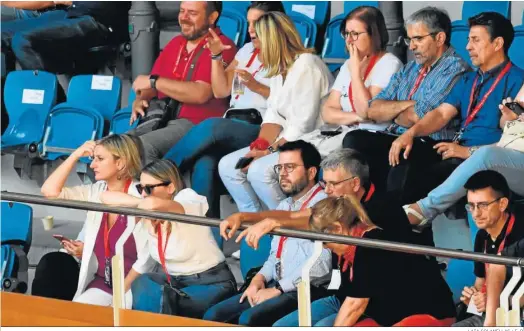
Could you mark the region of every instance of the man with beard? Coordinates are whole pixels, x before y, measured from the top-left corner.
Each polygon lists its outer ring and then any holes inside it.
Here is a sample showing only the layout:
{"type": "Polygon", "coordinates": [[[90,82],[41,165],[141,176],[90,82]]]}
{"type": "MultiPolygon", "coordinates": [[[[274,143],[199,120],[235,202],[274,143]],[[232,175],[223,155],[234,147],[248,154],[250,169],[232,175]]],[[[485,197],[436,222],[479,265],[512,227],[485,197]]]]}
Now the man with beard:
{"type": "Polygon", "coordinates": [[[236,49],[233,42],[221,33],[220,29],[215,27],[220,15],[223,3],[219,1],[182,1],[179,16],[179,23],[181,27],[181,35],[175,37],[168,43],[156,61],[150,75],[138,75],[133,84],[133,88],[136,92],[137,97],[133,104],[132,114],[130,120],[131,124],[141,116],[146,116],[148,108],[152,99],[169,97],[175,101],[176,106],[169,107],[172,109],[166,126],[149,132],[142,132],[138,130],[131,130],[131,134],[139,135],[144,147],[144,155],[146,163],[160,158],[188,132],[193,125],[211,117],[221,117],[228,106],[228,99],[215,99],[211,86],[211,71],[212,59],[221,59],[225,67],[234,59],[236,49]],[[212,54],[209,49],[205,47],[210,28],[214,30],[225,46],[224,50],[218,54],[212,54]]]}
{"type": "Polygon", "coordinates": [[[399,167],[399,160],[390,158],[388,163],[388,154],[394,140],[444,101],[449,92],[468,67],[465,63],[450,45],[451,23],[449,16],[438,8],[426,7],[412,14],[406,21],[407,38],[403,39],[413,53],[415,60],[408,63],[390,79],[389,85],[369,102],[368,118],[376,123],[392,122],[385,132],[374,132],[363,130],[356,130],[348,133],[343,142],[344,148],[351,148],[363,153],[370,165],[371,178],[379,191],[392,190],[403,203],[418,200],[407,196],[419,182],[415,182],[410,175],[417,169],[409,169],[418,163],[424,166],[429,154],[434,154],[433,147],[437,141],[451,140],[455,131],[456,122],[428,134],[431,137],[421,137],[416,139],[409,161],[402,160],[399,167]]]}
{"type": "MultiPolygon", "coordinates": [[[[275,236],[272,240],[270,254],[262,268],[253,278],[245,291],[210,308],[204,315],[204,319],[225,322],[237,322],[242,325],[255,326],[270,326],[278,319],[296,310],[297,304],[297,295],[296,282],[300,278],[304,264],[313,253],[314,247],[314,241],[290,237],[275,236]]],[[[279,177],[279,181],[282,192],[289,198],[282,200],[276,209],[282,211],[297,211],[307,209],[326,197],[322,189],[317,183],[321,157],[315,147],[311,144],[301,140],[287,142],[279,147],[279,159],[274,168],[279,177]]],[[[331,252],[327,249],[323,249],[321,255],[310,271],[312,285],[320,285],[327,280],[325,277],[331,272],[331,252]]],[[[328,293],[324,290],[316,286],[312,286],[311,296],[313,300],[320,298],[328,293]]],[[[256,252],[267,256],[268,252],[256,252]]]]}

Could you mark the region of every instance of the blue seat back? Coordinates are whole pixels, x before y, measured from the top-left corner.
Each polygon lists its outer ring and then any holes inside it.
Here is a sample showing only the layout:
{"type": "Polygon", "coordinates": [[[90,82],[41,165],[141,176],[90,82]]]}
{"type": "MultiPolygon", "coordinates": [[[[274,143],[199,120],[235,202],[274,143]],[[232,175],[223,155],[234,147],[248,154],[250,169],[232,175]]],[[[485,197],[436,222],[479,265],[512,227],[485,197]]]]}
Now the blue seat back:
{"type": "Polygon", "coordinates": [[[461,260],[451,259],[448,263],[448,267],[446,273],[446,281],[452,292],[454,301],[456,303],[460,302],[461,294],[465,286],[471,286],[475,283],[474,266],[474,262],[472,261],[461,260]]]}
{"type": "Polygon", "coordinates": [[[315,22],[311,19],[303,14],[297,13],[293,13],[288,15],[294,23],[301,38],[302,42],[305,47],[314,47],[316,39],[317,31],[317,26],[315,22]]]}
{"type": "Polygon", "coordinates": [[[249,270],[253,268],[262,266],[268,258],[270,253],[272,236],[270,235],[264,235],[259,241],[259,245],[257,250],[255,250],[246,244],[245,240],[241,240],[240,251],[240,267],[242,275],[245,279],[247,274],[249,270]]]}
{"type": "Polygon", "coordinates": [[[218,23],[219,28],[221,29],[222,33],[232,40],[235,44],[239,48],[243,46],[245,42],[247,34],[248,25],[246,17],[241,14],[237,11],[224,10],[221,14],[218,23]]]}
{"type": "Polygon", "coordinates": [[[466,46],[468,42],[469,32],[469,26],[457,25],[453,26],[451,36],[451,41],[450,39],[451,44],[455,49],[460,56],[471,66],[471,60],[469,54],[470,53],[466,50],[466,46]]]}
{"type": "Polygon", "coordinates": [[[101,114],[105,120],[110,120],[115,112],[120,107],[121,91],[121,79],[115,76],[89,75],[79,75],[72,78],[68,89],[67,102],[70,104],[77,104],[94,108],[101,114]]]}
{"type": "MultiPolygon", "coordinates": [[[[44,158],[48,160],[54,160],[62,156],[70,155],[70,153],[64,152],[48,151],[47,148],[52,147],[66,148],[74,150],[79,147],[87,140],[99,140],[103,135],[104,118],[96,109],[89,107],[81,107],[78,105],[72,105],[68,103],[64,103],[55,107],[48,118],[44,140],[39,150],[44,154],[44,158]]],[[[85,163],[89,163],[89,159],[83,158],[80,160],[85,163]]]]}
{"type": "Polygon", "coordinates": [[[524,69],[524,24],[515,28],[515,37],[511,46],[509,50],[509,57],[514,64],[523,69],[524,69]]]}
{"type": "Polygon", "coordinates": [[[251,4],[251,1],[223,1],[223,11],[236,11],[244,17],[248,16],[247,15],[248,8],[251,4]]]}
{"type": "Polygon", "coordinates": [[[9,241],[19,241],[24,243],[24,250],[28,253],[32,240],[32,231],[33,211],[31,207],[25,204],[2,201],[1,204],[1,234],[0,234],[2,243],[9,241]]]}
{"type": "Polygon", "coordinates": [[[476,15],[482,12],[495,12],[499,13],[507,18],[510,18],[511,2],[509,1],[464,1],[462,8],[462,20],[467,22],[468,18],[476,15]]]}
{"type": "Polygon", "coordinates": [[[122,134],[134,128],[138,125],[138,119],[130,125],[129,124],[130,117],[132,112],[132,105],[135,99],[136,99],[136,95],[133,89],[130,89],[128,100],[128,106],[117,111],[113,116],[111,120],[110,129],[110,133],[115,134],[122,134]]]}
{"type": "Polygon", "coordinates": [[[35,71],[26,70],[22,71],[13,71],[8,74],[3,93],[4,102],[9,116],[9,124],[6,130],[2,136],[2,147],[22,145],[41,141],[44,131],[44,126],[46,119],[52,108],[56,104],[56,100],[58,83],[55,75],[44,71],[35,71]]]}
{"type": "MultiPolygon", "coordinates": [[[[348,55],[345,50],[346,49],[345,42],[340,32],[340,27],[342,23],[345,16],[344,14],[334,17],[328,24],[326,30],[326,34],[323,48],[321,56],[325,59],[338,59],[342,60],[348,58],[348,55]]],[[[330,71],[334,71],[340,67],[342,63],[334,64],[329,63],[328,67],[330,71]]]]}
{"type": "Polygon", "coordinates": [[[300,13],[312,19],[319,27],[323,26],[327,23],[329,19],[330,9],[330,1],[283,1],[284,8],[286,12],[289,16],[292,13],[300,13]]]}
{"type": "Polygon", "coordinates": [[[344,14],[346,15],[350,13],[351,11],[360,6],[370,6],[378,8],[380,2],[376,1],[345,1],[344,4],[344,14]]]}

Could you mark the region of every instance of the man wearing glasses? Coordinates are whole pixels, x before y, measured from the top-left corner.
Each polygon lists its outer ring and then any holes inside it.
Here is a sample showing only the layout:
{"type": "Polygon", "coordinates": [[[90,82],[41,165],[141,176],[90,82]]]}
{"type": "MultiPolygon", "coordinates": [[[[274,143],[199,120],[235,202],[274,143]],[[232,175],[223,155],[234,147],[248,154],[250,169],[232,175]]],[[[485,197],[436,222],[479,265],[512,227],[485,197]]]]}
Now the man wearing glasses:
{"type": "MultiPolygon", "coordinates": [[[[442,103],[461,75],[468,69],[467,65],[450,45],[451,29],[451,21],[446,13],[434,7],[426,7],[414,13],[406,22],[407,37],[404,41],[413,54],[415,59],[404,66],[400,71],[393,75],[387,87],[383,90],[369,102],[368,119],[378,123],[390,123],[386,131],[377,132],[366,130],[355,130],[347,134],[343,143],[343,147],[355,149],[364,154],[370,164],[373,182],[378,190],[387,190],[388,175],[392,166],[397,165],[388,161],[388,154],[394,140],[406,131],[429,112],[442,103]]],[[[433,153],[433,140],[438,141],[452,139],[454,132],[452,128],[445,127],[430,133],[431,139],[418,139],[413,154],[418,158],[425,160],[425,154],[433,153]]],[[[408,183],[401,183],[401,192],[408,183]]]]}
{"type": "MultiPolygon", "coordinates": [[[[370,180],[368,163],[360,153],[350,149],[341,149],[330,154],[322,161],[321,166],[323,170],[323,178],[319,183],[320,187],[325,188],[323,196],[340,197],[347,195],[356,196],[361,202],[373,223],[386,231],[395,232],[398,241],[425,244],[432,244],[432,239],[414,235],[408,220],[400,205],[391,197],[381,192],[377,192],[374,185],[370,180]]],[[[231,238],[242,223],[256,223],[241,233],[237,239],[238,242],[245,236],[246,242],[251,247],[258,248],[261,237],[278,227],[290,227],[300,229],[309,229],[309,218],[312,211],[308,208],[292,212],[288,211],[268,211],[256,213],[235,213],[222,222],[220,226],[221,235],[227,240],[231,238]],[[225,232],[230,229],[229,233],[225,232]]]]}
{"type": "MultiPolygon", "coordinates": [[[[467,191],[467,201],[466,208],[471,214],[476,225],[479,229],[475,239],[474,252],[498,255],[515,242],[524,237],[524,222],[515,215],[510,207],[510,190],[506,180],[500,173],[490,170],[477,172],[469,179],[464,186],[467,191]]],[[[454,326],[468,327],[483,326],[485,317],[487,298],[487,293],[494,293],[485,286],[492,283],[486,283],[486,274],[491,275],[491,265],[475,261],[474,272],[476,279],[474,285],[470,287],[465,287],[460,298],[464,304],[475,307],[479,314],[458,322],[454,326]]],[[[493,313],[490,320],[494,319],[493,313]]]]}

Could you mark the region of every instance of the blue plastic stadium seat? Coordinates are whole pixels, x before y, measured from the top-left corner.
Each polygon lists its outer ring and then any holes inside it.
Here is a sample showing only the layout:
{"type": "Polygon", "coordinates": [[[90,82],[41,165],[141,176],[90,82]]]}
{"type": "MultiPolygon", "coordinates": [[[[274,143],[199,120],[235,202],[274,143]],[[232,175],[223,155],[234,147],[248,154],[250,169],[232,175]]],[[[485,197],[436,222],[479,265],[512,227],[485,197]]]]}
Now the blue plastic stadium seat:
{"type": "Polygon", "coordinates": [[[3,149],[7,147],[26,145],[32,143],[39,143],[42,139],[44,132],[44,127],[46,119],[52,108],[56,104],[57,86],[57,80],[55,75],[44,71],[31,71],[13,71],[8,74],[3,94],[5,104],[9,117],[9,125],[3,135],[1,145],[3,149]]]}
{"type": "Polygon", "coordinates": [[[221,30],[223,34],[230,38],[235,44],[239,48],[243,46],[245,42],[247,34],[248,25],[247,21],[246,16],[241,14],[237,11],[231,10],[224,10],[221,14],[218,22],[218,26],[221,30]]]}
{"type": "Polygon", "coordinates": [[[317,31],[317,25],[313,20],[306,16],[302,14],[294,12],[288,15],[293,21],[298,32],[301,37],[303,45],[306,47],[314,47],[316,41],[317,31]]]}
{"type": "Polygon", "coordinates": [[[128,102],[128,106],[117,111],[113,116],[111,120],[110,130],[110,134],[122,134],[136,127],[138,123],[138,120],[129,125],[129,122],[132,111],[132,106],[133,102],[136,98],[136,95],[133,89],[131,89],[129,95],[128,102]]]}
{"type": "Polygon", "coordinates": [[[510,18],[511,5],[511,1],[464,1],[462,9],[462,19],[457,21],[452,22],[452,27],[461,26],[468,26],[468,19],[482,12],[488,12],[490,11],[499,13],[503,15],[507,18],[510,18]]]}
{"type": "Polygon", "coordinates": [[[330,9],[330,1],[283,1],[284,9],[289,16],[292,13],[300,13],[305,15],[314,20],[318,27],[322,27],[327,23],[329,19],[330,9]]]}
{"type": "Polygon", "coordinates": [[[354,9],[360,6],[370,6],[378,8],[379,2],[377,1],[345,1],[344,4],[344,12],[346,15],[354,9]]]}
{"type": "Polygon", "coordinates": [[[247,274],[249,270],[253,268],[262,266],[268,258],[270,253],[272,236],[270,235],[265,235],[260,239],[258,249],[256,250],[248,246],[244,240],[241,241],[240,250],[240,267],[242,275],[245,279],[247,274]]]}
{"type": "Polygon", "coordinates": [[[451,44],[455,49],[460,56],[471,66],[471,60],[469,54],[470,53],[466,50],[466,46],[468,42],[469,32],[469,26],[460,26],[458,25],[453,27],[451,37],[451,44]]]}
{"type": "Polygon", "coordinates": [[[248,8],[251,5],[251,1],[223,1],[223,11],[236,11],[242,15],[244,17],[246,17],[248,8]]]}
{"type": "Polygon", "coordinates": [[[2,201],[1,204],[1,258],[0,262],[2,269],[2,290],[7,291],[13,291],[25,293],[28,283],[28,261],[27,257],[32,241],[32,224],[33,212],[31,207],[26,204],[6,202],[2,201]]]}
{"type": "Polygon", "coordinates": [[[524,69],[524,18],[523,20],[523,25],[515,27],[515,37],[509,51],[509,57],[513,63],[519,67],[524,69]]]}

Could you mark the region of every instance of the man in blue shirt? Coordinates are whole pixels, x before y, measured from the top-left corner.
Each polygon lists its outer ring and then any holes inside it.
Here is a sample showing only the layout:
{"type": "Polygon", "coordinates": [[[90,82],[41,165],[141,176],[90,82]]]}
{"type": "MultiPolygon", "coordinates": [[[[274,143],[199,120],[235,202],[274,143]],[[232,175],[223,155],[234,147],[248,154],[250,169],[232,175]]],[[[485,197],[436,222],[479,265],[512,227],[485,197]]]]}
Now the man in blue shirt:
{"type": "MultiPolygon", "coordinates": [[[[448,126],[458,117],[461,121],[459,129],[450,142],[441,142],[433,146],[433,153],[428,153],[421,162],[416,174],[417,181],[413,181],[410,187],[412,201],[416,201],[447,178],[455,168],[481,146],[499,142],[502,132],[500,125],[501,112],[498,107],[501,101],[509,97],[514,99],[524,82],[524,71],[511,63],[507,55],[514,37],[514,30],[510,21],[500,14],[493,12],[484,12],[469,19],[470,32],[467,47],[473,64],[479,70],[465,73],[442,104],[427,114],[408,130],[393,142],[389,155],[389,162],[394,166],[404,163],[400,155],[403,149],[403,159],[412,159],[416,146],[415,137],[425,137],[439,131],[448,126]]],[[[391,180],[402,180],[397,177],[391,180]]]]}
{"type": "MultiPolygon", "coordinates": [[[[343,143],[344,148],[354,149],[365,155],[371,167],[371,178],[379,191],[386,190],[391,165],[388,161],[388,152],[393,141],[421,118],[425,118],[426,114],[441,104],[460,77],[468,68],[467,64],[460,57],[450,45],[451,23],[449,16],[439,9],[432,7],[426,7],[416,12],[406,20],[406,26],[408,37],[404,39],[416,59],[410,62],[391,78],[389,85],[380,93],[370,101],[368,116],[373,121],[383,123],[392,123],[386,132],[373,132],[362,130],[357,130],[347,133],[343,143]]],[[[417,159],[425,160],[427,152],[432,152],[433,140],[438,141],[451,139],[455,130],[453,127],[444,127],[431,133],[431,139],[418,139],[414,153],[417,159]]],[[[407,164],[400,168],[407,173],[400,177],[406,176],[409,169],[407,164]]],[[[398,191],[402,192],[404,187],[407,183],[401,183],[398,191]]]]}
{"type": "MultiPolygon", "coordinates": [[[[74,1],[64,10],[55,10],[43,13],[39,17],[2,23],[1,27],[2,43],[2,51],[6,57],[7,71],[14,70],[14,60],[18,61],[22,69],[33,70],[44,70],[52,72],[63,72],[72,69],[75,62],[90,48],[97,46],[121,43],[128,38],[127,19],[130,2],[122,1],[74,1]]],[[[85,58],[81,61],[88,62],[85,58]]]]}

